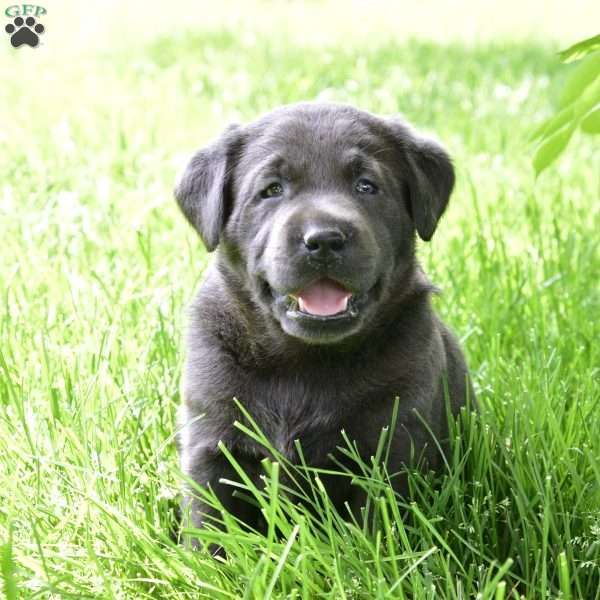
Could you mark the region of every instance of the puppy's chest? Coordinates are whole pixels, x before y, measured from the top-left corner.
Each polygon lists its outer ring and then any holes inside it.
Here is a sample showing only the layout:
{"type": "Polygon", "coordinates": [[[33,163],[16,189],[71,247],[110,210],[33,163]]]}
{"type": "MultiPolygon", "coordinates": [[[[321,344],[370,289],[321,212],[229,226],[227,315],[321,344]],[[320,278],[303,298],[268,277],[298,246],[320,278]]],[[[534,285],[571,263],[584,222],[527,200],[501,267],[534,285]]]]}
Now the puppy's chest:
{"type": "MultiPolygon", "coordinates": [[[[349,397],[347,392],[343,395],[324,383],[318,384],[306,383],[295,378],[291,381],[287,378],[272,378],[258,382],[252,387],[252,399],[246,405],[251,411],[254,420],[276,450],[292,461],[298,460],[297,445],[299,443],[306,458],[311,462],[323,460],[340,443],[340,430],[344,427],[345,417],[349,406],[359,403],[359,397],[349,397]]],[[[260,453],[262,449],[254,447],[260,453]]]]}

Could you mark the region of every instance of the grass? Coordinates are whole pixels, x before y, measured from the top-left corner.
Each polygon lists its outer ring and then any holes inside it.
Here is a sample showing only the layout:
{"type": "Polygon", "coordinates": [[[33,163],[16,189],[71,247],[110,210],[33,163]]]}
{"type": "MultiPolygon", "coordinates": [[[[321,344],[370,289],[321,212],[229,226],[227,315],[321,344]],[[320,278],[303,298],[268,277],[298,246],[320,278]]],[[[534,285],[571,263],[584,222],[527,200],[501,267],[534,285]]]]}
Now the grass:
{"type": "Polygon", "coordinates": [[[6,598],[490,598],[600,598],[600,353],[599,232],[600,157],[590,141],[579,139],[558,166],[534,181],[526,139],[534,124],[548,114],[558,71],[554,46],[527,43],[437,44],[385,37],[367,43],[303,48],[278,35],[253,37],[222,30],[200,34],[182,33],[128,49],[106,50],[60,64],[45,64],[33,51],[2,57],[15,77],[5,79],[0,100],[0,232],[0,297],[0,581],[6,598]],[[373,528],[348,521],[330,509],[316,474],[281,462],[265,465],[267,490],[241,490],[261,505],[271,524],[266,536],[244,531],[226,514],[227,533],[206,529],[202,537],[225,545],[229,560],[219,561],[171,542],[181,481],[173,439],[186,307],[209,259],[173,204],[171,186],[182,154],[201,145],[230,120],[245,120],[282,103],[318,97],[349,102],[377,112],[397,112],[443,139],[457,163],[458,187],[435,239],[418,250],[427,272],[443,290],[434,305],[463,340],[482,408],[480,416],[466,412],[456,425],[453,452],[437,483],[431,475],[411,474],[412,497],[398,503],[389,490],[381,455],[357,466],[356,483],[369,489],[373,528]],[[278,493],[283,470],[296,477],[308,477],[308,496],[319,518],[278,493]]]}

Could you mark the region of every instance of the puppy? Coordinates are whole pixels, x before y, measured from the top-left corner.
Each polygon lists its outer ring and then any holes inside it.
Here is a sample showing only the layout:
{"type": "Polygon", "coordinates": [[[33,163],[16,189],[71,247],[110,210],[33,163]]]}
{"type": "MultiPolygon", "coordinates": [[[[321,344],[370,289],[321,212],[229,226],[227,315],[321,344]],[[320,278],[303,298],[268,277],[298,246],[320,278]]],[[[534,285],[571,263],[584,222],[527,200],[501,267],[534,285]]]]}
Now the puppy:
{"type": "MultiPolygon", "coordinates": [[[[455,180],[451,159],[435,141],[422,137],[399,119],[378,117],[344,104],[304,103],[279,108],[248,125],[231,125],[219,138],[193,156],[174,192],[183,214],[199,234],[208,251],[217,254],[192,305],[183,386],[184,399],[180,415],[180,451],[183,471],[198,484],[211,486],[227,509],[252,526],[258,526],[259,510],[235,496],[221,480],[238,478],[217,444],[221,441],[258,485],[265,449],[232,426],[241,416],[232,398],[238,399],[281,454],[297,462],[295,440],[299,441],[307,464],[326,468],[345,459],[338,451],[342,429],[367,460],[374,454],[383,427],[390,425],[395,398],[399,398],[399,411],[388,458],[388,471],[395,474],[418,458],[432,469],[440,464],[439,450],[447,435],[447,406],[454,415],[472,392],[462,351],[452,334],[431,309],[430,296],[434,290],[415,260],[415,237],[430,240],[448,203],[455,180]]],[[[329,495],[339,510],[346,501],[357,515],[365,499],[361,490],[344,477],[327,482],[329,495]]],[[[199,527],[212,510],[190,494],[185,503],[193,525],[199,527]]],[[[393,479],[397,492],[406,494],[406,480],[402,476],[393,479]]]]}

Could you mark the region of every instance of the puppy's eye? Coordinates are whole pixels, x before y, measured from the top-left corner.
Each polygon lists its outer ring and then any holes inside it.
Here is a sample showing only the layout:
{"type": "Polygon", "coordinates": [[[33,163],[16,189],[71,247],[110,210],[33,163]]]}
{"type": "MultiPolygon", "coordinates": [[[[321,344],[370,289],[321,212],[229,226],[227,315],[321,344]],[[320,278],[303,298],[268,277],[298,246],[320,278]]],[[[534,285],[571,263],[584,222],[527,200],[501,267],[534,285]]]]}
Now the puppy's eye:
{"type": "Polygon", "coordinates": [[[272,183],[260,192],[260,197],[264,199],[269,198],[282,196],[283,192],[283,186],[278,182],[272,183]]]}
{"type": "Polygon", "coordinates": [[[369,180],[364,178],[361,178],[356,182],[355,187],[356,192],[360,194],[376,194],[379,190],[376,184],[369,180]]]}

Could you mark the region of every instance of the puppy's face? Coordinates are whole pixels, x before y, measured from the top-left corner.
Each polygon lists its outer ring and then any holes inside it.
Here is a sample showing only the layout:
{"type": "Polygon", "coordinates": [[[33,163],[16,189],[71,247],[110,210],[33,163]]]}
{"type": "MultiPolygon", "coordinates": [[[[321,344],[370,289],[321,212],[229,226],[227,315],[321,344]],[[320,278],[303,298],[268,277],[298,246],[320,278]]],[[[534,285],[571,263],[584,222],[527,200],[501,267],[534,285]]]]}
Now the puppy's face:
{"type": "Polygon", "coordinates": [[[222,256],[266,318],[275,320],[286,334],[314,344],[335,343],[366,329],[381,307],[401,286],[402,278],[413,264],[415,229],[423,239],[430,239],[451,193],[454,177],[447,154],[433,142],[419,138],[400,121],[382,119],[348,106],[325,104],[303,104],[280,108],[248,126],[231,126],[216,142],[194,155],[175,193],[186,217],[196,227],[209,251],[221,244],[222,256]]]}

